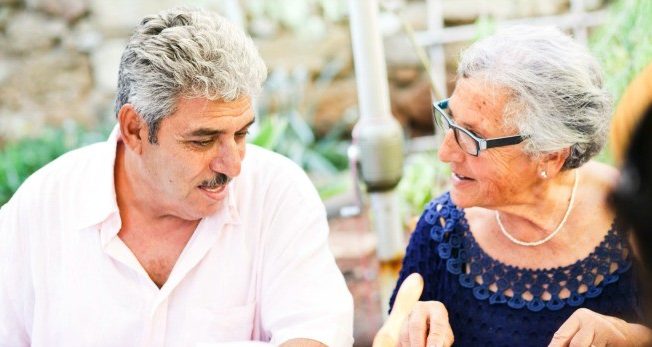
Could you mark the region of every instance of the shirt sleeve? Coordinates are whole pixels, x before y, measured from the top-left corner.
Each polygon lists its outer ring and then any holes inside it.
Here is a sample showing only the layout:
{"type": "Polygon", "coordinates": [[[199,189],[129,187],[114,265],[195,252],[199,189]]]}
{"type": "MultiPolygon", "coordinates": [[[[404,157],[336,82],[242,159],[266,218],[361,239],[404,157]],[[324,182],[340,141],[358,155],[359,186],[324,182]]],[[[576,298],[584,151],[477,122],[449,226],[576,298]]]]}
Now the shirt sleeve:
{"type": "Polygon", "coordinates": [[[30,254],[27,244],[28,230],[21,230],[20,226],[21,212],[19,208],[18,193],[9,202],[0,208],[0,347],[30,346],[30,342],[28,325],[31,320],[33,289],[31,283],[31,275],[29,271],[30,254]]]}
{"type": "Polygon", "coordinates": [[[352,334],[353,320],[353,300],[328,245],[328,226],[324,207],[316,191],[303,171],[287,183],[275,186],[279,194],[265,235],[263,274],[261,288],[261,324],[263,332],[269,336],[272,344],[277,345],[294,338],[306,338],[318,341],[329,346],[351,346],[353,342],[352,334]]]}

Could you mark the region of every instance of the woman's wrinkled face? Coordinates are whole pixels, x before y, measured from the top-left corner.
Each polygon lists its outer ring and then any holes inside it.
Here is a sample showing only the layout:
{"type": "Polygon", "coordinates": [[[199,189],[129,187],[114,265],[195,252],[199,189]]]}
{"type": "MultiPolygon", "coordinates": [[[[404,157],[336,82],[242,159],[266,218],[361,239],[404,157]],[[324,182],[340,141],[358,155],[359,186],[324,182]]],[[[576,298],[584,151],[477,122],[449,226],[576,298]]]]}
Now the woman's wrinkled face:
{"type": "MultiPolygon", "coordinates": [[[[461,208],[477,206],[489,208],[528,202],[531,197],[531,187],[539,182],[537,175],[537,163],[529,156],[523,152],[524,143],[481,151],[477,157],[464,152],[456,142],[452,130],[448,130],[438,153],[439,159],[450,164],[452,173],[451,198],[461,208]]],[[[515,135],[519,132],[516,128],[505,128],[503,114],[509,95],[507,90],[493,87],[482,80],[471,78],[462,78],[457,82],[455,90],[449,101],[449,114],[455,123],[465,128],[482,139],[515,135]]]]}

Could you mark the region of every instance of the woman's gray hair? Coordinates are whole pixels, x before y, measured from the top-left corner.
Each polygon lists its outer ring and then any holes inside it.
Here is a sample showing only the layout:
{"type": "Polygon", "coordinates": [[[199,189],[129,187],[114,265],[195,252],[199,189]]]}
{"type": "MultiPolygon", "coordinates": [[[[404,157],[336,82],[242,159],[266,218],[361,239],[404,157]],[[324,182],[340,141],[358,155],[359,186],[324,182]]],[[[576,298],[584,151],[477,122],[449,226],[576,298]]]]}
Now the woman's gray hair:
{"type": "Polygon", "coordinates": [[[511,94],[505,106],[505,127],[517,128],[519,133],[528,136],[524,151],[534,157],[544,153],[570,148],[570,153],[562,168],[570,169],[579,167],[600,151],[606,141],[611,111],[611,97],[603,85],[602,71],[596,59],[589,53],[588,49],[554,27],[513,26],[500,31],[494,35],[474,44],[463,53],[458,68],[458,78],[478,78],[495,87],[506,88],[511,94]]]}
{"type": "Polygon", "coordinates": [[[233,101],[242,96],[255,96],[260,90],[267,73],[265,65],[251,39],[240,29],[219,15],[199,9],[179,7],[161,12],[144,18],[131,37],[123,53],[120,65],[118,87],[115,110],[117,116],[122,106],[128,103],[133,105],[136,111],[149,126],[149,142],[157,144],[157,132],[161,120],[175,112],[178,99],[199,97],[211,100],[233,101]]]}

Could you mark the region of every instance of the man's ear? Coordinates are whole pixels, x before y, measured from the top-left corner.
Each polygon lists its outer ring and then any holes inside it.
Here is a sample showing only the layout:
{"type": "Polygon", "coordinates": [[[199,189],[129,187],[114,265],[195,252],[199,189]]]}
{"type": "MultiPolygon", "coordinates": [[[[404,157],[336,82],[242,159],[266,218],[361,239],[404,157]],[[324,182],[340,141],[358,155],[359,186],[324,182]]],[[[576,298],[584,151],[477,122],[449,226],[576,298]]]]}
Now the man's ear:
{"type": "Polygon", "coordinates": [[[133,151],[138,154],[142,153],[144,142],[148,140],[148,128],[146,124],[134,108],[132,104],[127,103],[122,106],[118,114],[118,117],[121,135],[123,142],[133,151]]]}
{"type": "Polygon", "coordinates": [[[553,152],[544,155],[541,163],[543,172],[545,170],[547,177],[553,177],[559,173],[570,154],[570,147],[553,152]]]}

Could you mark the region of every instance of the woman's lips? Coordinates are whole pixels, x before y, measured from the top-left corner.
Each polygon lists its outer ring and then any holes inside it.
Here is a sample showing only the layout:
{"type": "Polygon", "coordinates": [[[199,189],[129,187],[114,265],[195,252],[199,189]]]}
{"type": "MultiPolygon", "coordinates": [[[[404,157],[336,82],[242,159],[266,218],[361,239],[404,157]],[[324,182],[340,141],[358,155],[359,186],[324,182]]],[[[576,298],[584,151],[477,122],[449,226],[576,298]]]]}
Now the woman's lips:
{"type": "Polygon", "coordinates": [[[469,177],[465,176],[464,176],[460,174],[453,172],[453,176],[455,179],[462,180],[475,180],[469,177]]]}
{"type": "Polygon", "coordinates": [[[474,179],[458,174],[453,172],[451,180],[452,185],[455,187],[467,184],[474,183],[475,181],[474,179]]]}

